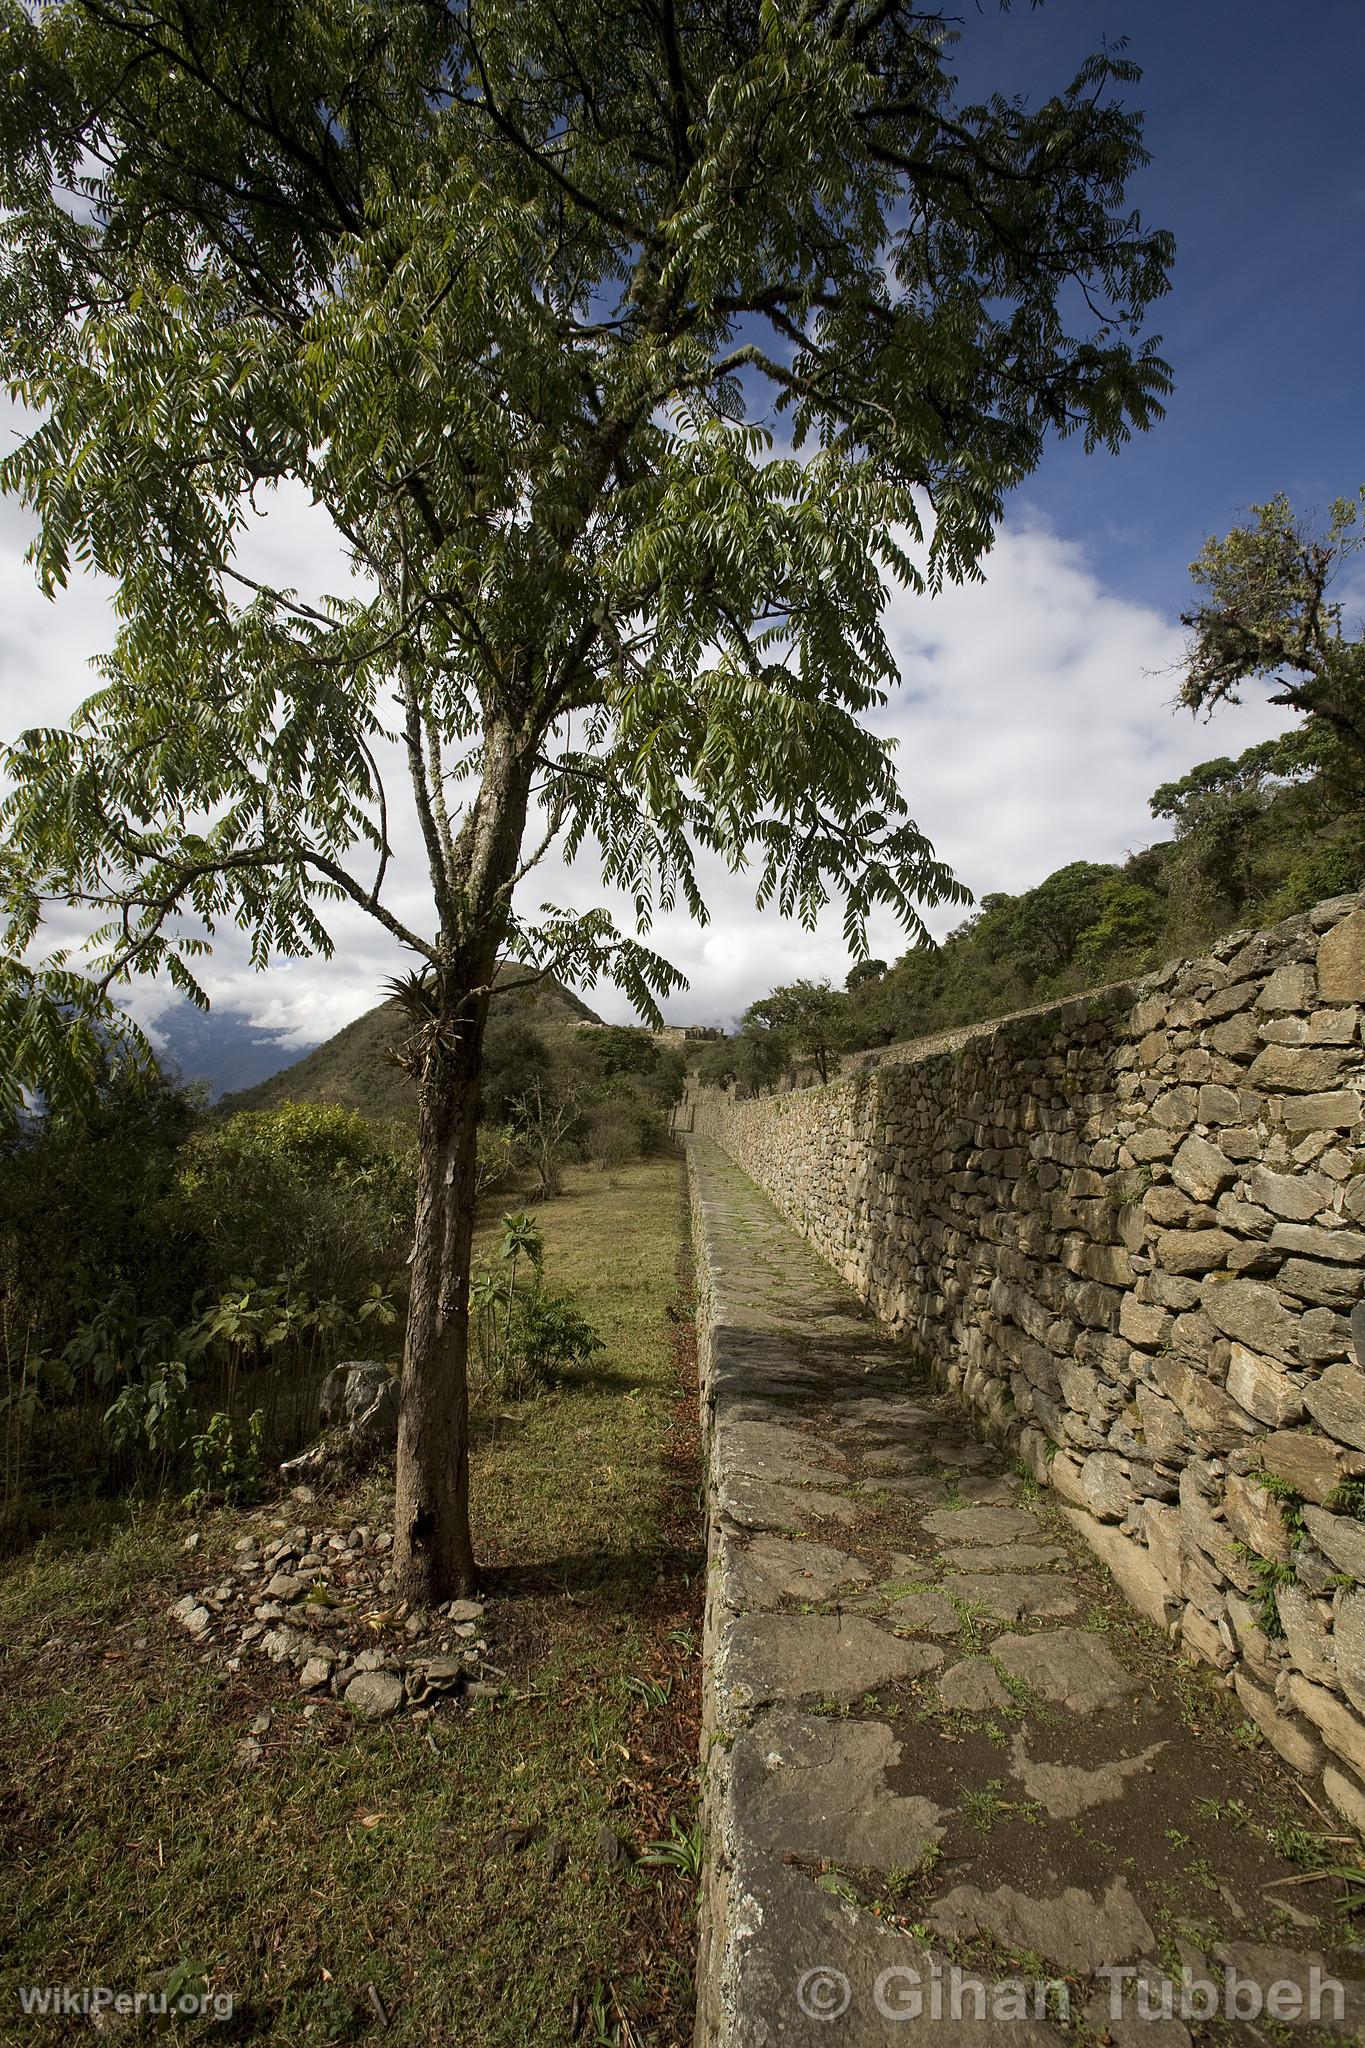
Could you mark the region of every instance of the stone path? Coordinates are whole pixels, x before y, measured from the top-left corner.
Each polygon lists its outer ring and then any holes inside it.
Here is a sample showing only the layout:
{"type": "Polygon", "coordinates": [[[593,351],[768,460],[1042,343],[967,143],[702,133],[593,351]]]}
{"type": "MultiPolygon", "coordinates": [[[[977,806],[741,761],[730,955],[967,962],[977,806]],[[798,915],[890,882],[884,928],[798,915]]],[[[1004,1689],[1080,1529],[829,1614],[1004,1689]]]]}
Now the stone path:
{"type": "Polygon", "coordinates": [[[743,2048],[788,2041],[891,2042],[929,2026],[942,2048],[1072,2041],[1180,2048],[1193,2041],[1332,2042],[1360,2038],[1365,2014],[1365,1920],[1343,1914],[1340,1881],[1301,1882],[1306,1872],[1360,1857],[1264,1747],[1214,1673],[1180,1664],[1159,1634],[1136,1616],[1045,1494],[1019,1476],[723,1154],[691,1139],[704,1387],[710,1417],[705,1806],[708,1864],[703,1894],[699,2041],[743,2048]]]}

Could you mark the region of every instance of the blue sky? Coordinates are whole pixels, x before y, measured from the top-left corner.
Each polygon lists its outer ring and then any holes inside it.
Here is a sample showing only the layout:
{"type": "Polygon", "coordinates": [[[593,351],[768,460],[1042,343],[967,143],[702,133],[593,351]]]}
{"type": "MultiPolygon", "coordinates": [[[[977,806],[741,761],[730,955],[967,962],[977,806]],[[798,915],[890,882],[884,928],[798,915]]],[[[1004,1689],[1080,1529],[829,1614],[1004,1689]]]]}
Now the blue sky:
{"type": "Polygon", "coordinates": [[[996,89],[1036,100],[1068,77],[1087,50],[1123,36],[1145,76],[1123,96],[1144,109],[1151,164],[1133,190],[1146,220],[1176,232],[1174,290],[1152,313],[1177,380],[1165,422],[1114,458],[1084,455],[1078,443],[1053,449],[1041,471],[1017,493],[1017,503],[1085,544],[1106,587],[1176,614],[1187,599],[1187,568],[1206,533],[1226,531],[1251,504],[1284,489],[1301,507],[1323,506],[1365,483],[1363,344],[1365,319],[1365,9],[1360,0],[1310,0],[1296,8],[1246,0],[1054,0],[1037,9],[1018,3],[1003,17],[984,4],[964,8],[956,69],[972,96],[996,89]]]}
{"type": "MultiPolygon", "coordinates": [[[[1365,0],[1313,0],[1293,11],[1264,0],[1023,0],[1002,18],[991,0],[962,0],[964,34],[955,61],[969,98],[998,90],[1035,100],[1065,84],[1099,39],[1124,37],[1146,76],[1124,94],[1146,111],[1151,167],[1133,184],[1132,203],[1178,238],[1173,291],[1153,312],[1177,383],[1166,420],[1115,457],[1085,456],[1079,442],[1049,446],[1040,471],[1014,494],[983,582],[926,602],[891,593],[887,622],[904,681],[876,724],[898,743],[899,774],[915,817],[971,890],[1023,890],[1071,859],[1116,860],[1159,835],[1146,809],[1151,790],[1213,755],[1234,753],[1285,725],[1260,693],[1203,727],[1173,710],[1191,562],[1206,535],[1225,532],[1253,503],[1283,490],[1308,512],[1365,484],[1361,344],[1365,328],[1365,0]]],[[[811,935],[754,909],[751,883],[710,872],[711,925],[662,918],[652,938],[692,984],[669,1008],[675,1021],[725,1021],[775,984],[808,973],[841,982],[849,964],[835,912],[811,935]]],[[[22,557],[26,523],[12,501],[0,501],[0,732],[66,716],[92,685],[87,662],[111,637],[106,592],[79,580],[54,608],[39,598],[22,557]]],[[[368,1007],[402,959],[373,925],[341,913],[334,961],[289,963],[258,976],[236,934],[222,935],[205,977],[218,1008],[244,1013],[287,1046],[317,1041],[368,1007]]],[[[338,545],[284,492],[259,546],[258,572],[314,594],[338,586],[338,545]]],[[[605,895],[587,852],[571,869],[547,861],[533,899],[590,907],[605,895]]],[[[892,925],[872,928],[873,952],[895,958],[906,942],[892,925]]],[[[394,909],[420,922],[430,915],[420,886],[394,909]]],[[[625,1016],[625,1001],[603,990],[590,997],[606,1016],[625,1016]]],[[[962,916],[946,908],[929,918],[940,935],[962,916]]],[[[143,995],[136,1007],[154,1017],[160,998],[143,995]]]]}

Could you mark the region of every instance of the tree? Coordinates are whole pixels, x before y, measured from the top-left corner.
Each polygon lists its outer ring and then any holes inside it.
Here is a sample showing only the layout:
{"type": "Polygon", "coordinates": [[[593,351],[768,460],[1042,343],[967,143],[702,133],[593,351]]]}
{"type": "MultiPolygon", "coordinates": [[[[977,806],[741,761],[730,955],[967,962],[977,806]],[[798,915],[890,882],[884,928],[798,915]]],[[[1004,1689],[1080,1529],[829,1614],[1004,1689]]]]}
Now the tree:
{"type": "Polygon", "coordinates": [[[481,1110],[486,1121],[500,1125],[508,1122],[512,1104],[550,1076],[552,1068],[551,1051],[542,1032],[523,1018],[505,1011],[495,1012],[485,1037],[480,1087],[481,1110]]]}
{"type": "Polygon", "coordinates": [[[1365,505],[1365,487],[1357,500],[1337,499],[1324,534],[1295,516],[1286,494],[1252,507],[1253,520],[1220,539],[1209,538],[1190,570],[1197,587],[1206,593],[1204,601],[1181,618],[1191,635],[1179,701],[1195,713],[1210,714],[1221,703],[1239,701],[1242,686],[1256,678],[1274,683],[1270,702],[1290,706],[1306,718],[1320,757],[1343,748],[1351,759],[1357,780],[1365,770],[1365,640],[1347,639],[1342,630],[1342,604],[1328,597],[1332,584],[1365,544],[1360,515],[1365,505]]]}
{"type": "Polygon", "coordinates": [[[646,1077],[655,1073],[660,1066],[661,1050],[658,1042],[645,1031],[628,1026],[606,1025],[587,1035],[603,1076],[608,1079],[626,1075],[646,1077]]]}
{"type": "Polygon", "coordinates": [[[992,954],[1005,958],[1030,986],[1062,971],[1072,962],[1081,935],[1100,915],[1105,890],[1116,874],[1114,867],[1077,860],[1050,874],[1039,884],[1017,897],[1001,895],[985,897],[976,928],[992,954]]]}
{"type": "MultiPolygon", "coordinates": [[[[1272,853],[1259,829],[1275,801],[1292,786],[1323,777],[1324,812],[1329,818],[1342,794],[1330,786],[1339,778],[1323,765],[1324,751],[1334,770],[1350,759],[1331,728],[1309,720],[1305,726],[1247,749],[1238,758],[1219,757],[1197,765],[1179,780],[1159,786],[1148,802],[1152,815],[1171,820],[1175,831],[1174,888],[1202,917],[1238,916],[1261,897],[1267,855],[1272,853]]],[[[1295,838],[1314,821],[1301,814],[1293,820],[1295,838]]]]}
{"type": "Polygon", "coordinates": [[[873,957],[855,963],[850,967],[845,982],[845,989],[850,995],[882,980],[888,971],[887,962],[873,957]]]}
{"type": "Polygon", "coordinates": [[[829,1056],[844,1040],[847,1018],[846,998],[826,981],[800,980],[773,990],[769,995],[749,1007],[741,1022],[750,1033],[760,1029],[770,1033],[791,1053],[814,1062],[822,1084],[827,1082],[829,1056]]]}
{"type": "Polygon", "coordinates": [[[54,592],[79,560],[115,581],[120,628],[99,689],[69,729],[28,733],[10,753],[3,1083],[12,1104],[32,1073],[76,1087],[121,979],[163,971],[192,997],[205,930],[228,918],[250,933],[254,960],[330,950],[330,907],[357,904],[418,963],[405,986],[421,1155],[397,1460],[395,1575],[405,1596],[428,1601],[472,1586],[465,1420],[468,1277],[481,1047],[499,954],[585,984],[610,973],[648,1018],[678,976],[602,911],[526,910],[518,888],[556,834],[569,854],[592,842],[644,928],[656,907],[705,916],[695,854],[755,865],[758,901],[809,922],[837,895],[854,952],[877,904],[921,931],[916,904],[962,897],[908,814],[887,745],[859,723],[896,673],[880,620],[887,578],[923,591],[977,572],[1008,489],[1035,467],[1050,430],[1112,448],[1159,415],[1170,376],[1141,325],[1166,283],[1172,244],[1129,210],[1124,187],[1143,161],[1140,118],[1112,96],[1138,73],[1111,50],[1033,112],[1014,99],[958,105],[944,19],[877,0],[716,6],[713,0],[486,0],[477,8],[421,0],[0,0],[0,359],[34,423],[0,474],[37,514],[36,573],[54,592]],[[249,577],[238,552],[257,495],[287,482],[304,492],[345,541],[356,576],[319,604],[249,577]],[[401,760],[431,888],[425,916],[395,909],[388,740],[401,760]],[[91,953],[52,951],[41,922],[54,901],[96,920],[91,953]]]}
{"type": "Polygon", "coordinates": [[[564,1155],[581,1113],[577,1096],[571,1093],[558,1093],[537,1077],[526,1094],[510,1104],[509,1116],[512,1127],[518,1134],[537,1173],[539,1195],[545,1200],[561,1191],[564,1155]]]}
{"type": "Polygon", "coordinates": [[[779,1034],[756,1025],[745,1025],[736,1035],[708,1043],[697,1059],[695,1070],[698,1080],[704,1085],[726,1088],[736,1084],[746,1096],[756,1096],[775,1084],[789,1064],[790,1049],[786,1039],[779,1034]]]}

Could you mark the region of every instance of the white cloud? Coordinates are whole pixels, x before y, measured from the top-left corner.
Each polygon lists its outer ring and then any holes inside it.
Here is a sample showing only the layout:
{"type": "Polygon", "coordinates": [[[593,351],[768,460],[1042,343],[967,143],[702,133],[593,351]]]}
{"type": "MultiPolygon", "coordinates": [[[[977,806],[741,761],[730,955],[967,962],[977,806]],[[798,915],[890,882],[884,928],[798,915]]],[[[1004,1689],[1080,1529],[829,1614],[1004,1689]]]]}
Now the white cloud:
{"type": "MultiPolygon", "coordinates": [[[[900,783],[923,830],[973,892],[1024,890],[1072,859],[1115,860],[1163,835],[1150,817],[1146,801],[1157,785],[1218,754],[1235,754],[1293,722],[1255,692],[1205,726],[1172,707],[1184,632],[1160,613],[1107,592],[1087,563],[1084,549],[1037,524],[1004,528],[988,561],[985,584],[950,588],[930,603],[896,592],[889,608],[890,635],[904,681],[895,701],[877,718],[878,729],[897,739],[900,783]]],[[[937,912],[930,921],[940,935],[961,913],[937,912]]]]}
{"type": "MultiPolygon", "coordinates": [[[[1181,633],[1158,612],[1107,593],[1088,564],[1083,547],[1038,525],[1007,526],[986,564],[987,580],[928,601],[893,592],[888,623],[904,680],[876,727],[898,741],[898,771],[914,816],[974,892],[1024,889],[1073,858],[1116,859],[1155,836],[1145,801],[1155,786],[1214,754],[1234,752],[1284,727],[1286,717],[1260,700],[1222,714],[1209,730],[1170,710],[1181,633]]],[[[779,981],[810,973],[841,980],[848,964],[837,909],[811,934],[754,909],[751,883],[708,863],[704,878],[713,921],[701,929],[679,914],[660,919],[650,941],[686,973],[691,987],[669,1007],[679,1021],[724,1021],[779,981]]],[[[22,557],[27,525],[13,504],[0,504],[0,730],[7,738],[28,723],[63,720],[92,685],[87,661],[113,637],[106,592],[81,575],[54,605],[41,599],[22,557]]],[[[338,949],[333,961],[285,962],[261,976],[251,972],[242,935],[223,932],[203,976],[218,1006],[241,1011],[288,1047],[324,1037],[374,1002],[382,980],[403,964],[398,948],[358,910],[345,906],[331,918],[338,949]]],[[[345,576],[343,552],[324,520],[299,495],[280,495],[242,565],[315,597],[345,576]]],[[[600,880],[585,860],[569,871],[551,855],[525,886],[526,900],[587,905],[604,901],[600,880]]],[[[399,809],[394,821],[399,877],[393,907],[420,927],[424,892],[414,825],[399,809]]],[[[873,952],[893,958],[905,942],[889,921],[872,926],[873,952]]],[[[609,1018],[627,1015],[624,998],[602,988],[589,998],[609,1018]]],[[[157,1015],[158,993],[145,990],[135,1003],[144,1019],[157,1015]]],[[[929,913],[940,935],[963,914],[955,908],[929,913]]],[[[610,905],[627,929],[630,911],[617,900],[610,905]]]]}

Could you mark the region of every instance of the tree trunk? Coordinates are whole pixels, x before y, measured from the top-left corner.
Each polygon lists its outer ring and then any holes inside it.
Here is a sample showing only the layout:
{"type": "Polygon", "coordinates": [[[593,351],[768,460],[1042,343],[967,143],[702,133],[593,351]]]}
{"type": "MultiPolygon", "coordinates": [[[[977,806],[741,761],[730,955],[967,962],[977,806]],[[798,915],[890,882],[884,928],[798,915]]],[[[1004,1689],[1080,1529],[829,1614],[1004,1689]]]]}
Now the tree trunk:
{"type": "MultiPolygon", "coordinates": [[[[449,950],[414,1008],[418,1105],[418,1193],[397,1440],[394,1541],[395,1579],[401,1597],[421,1606],[473,1593],[477,1576],[469,1523],[467,1360],[470,1265],[475,1212],[480,1081],[485,1025],[519,857],[539,728],[494,719],[486,726],[480,789],[451,862],[460,869],[459,911],[445,927],[449,950]]],[[[439,895],[453,886],[441,863],[439,828],[431,811],[426,812],[439,895]]]]}
{"type": "Polygon", "coordinates": [[[413,1604],[430,1605],[475,1591],[476,1573],[469,1519],[467,1364],[469,1272],[474,1221],[477,1130],[485,996],[468,1001],[454,1016],[439,1013],[423,1024],[418,1086],[418,1191],[398,1427],[395,1516],[395,1573],[399,1593],[413,1604]]]}

